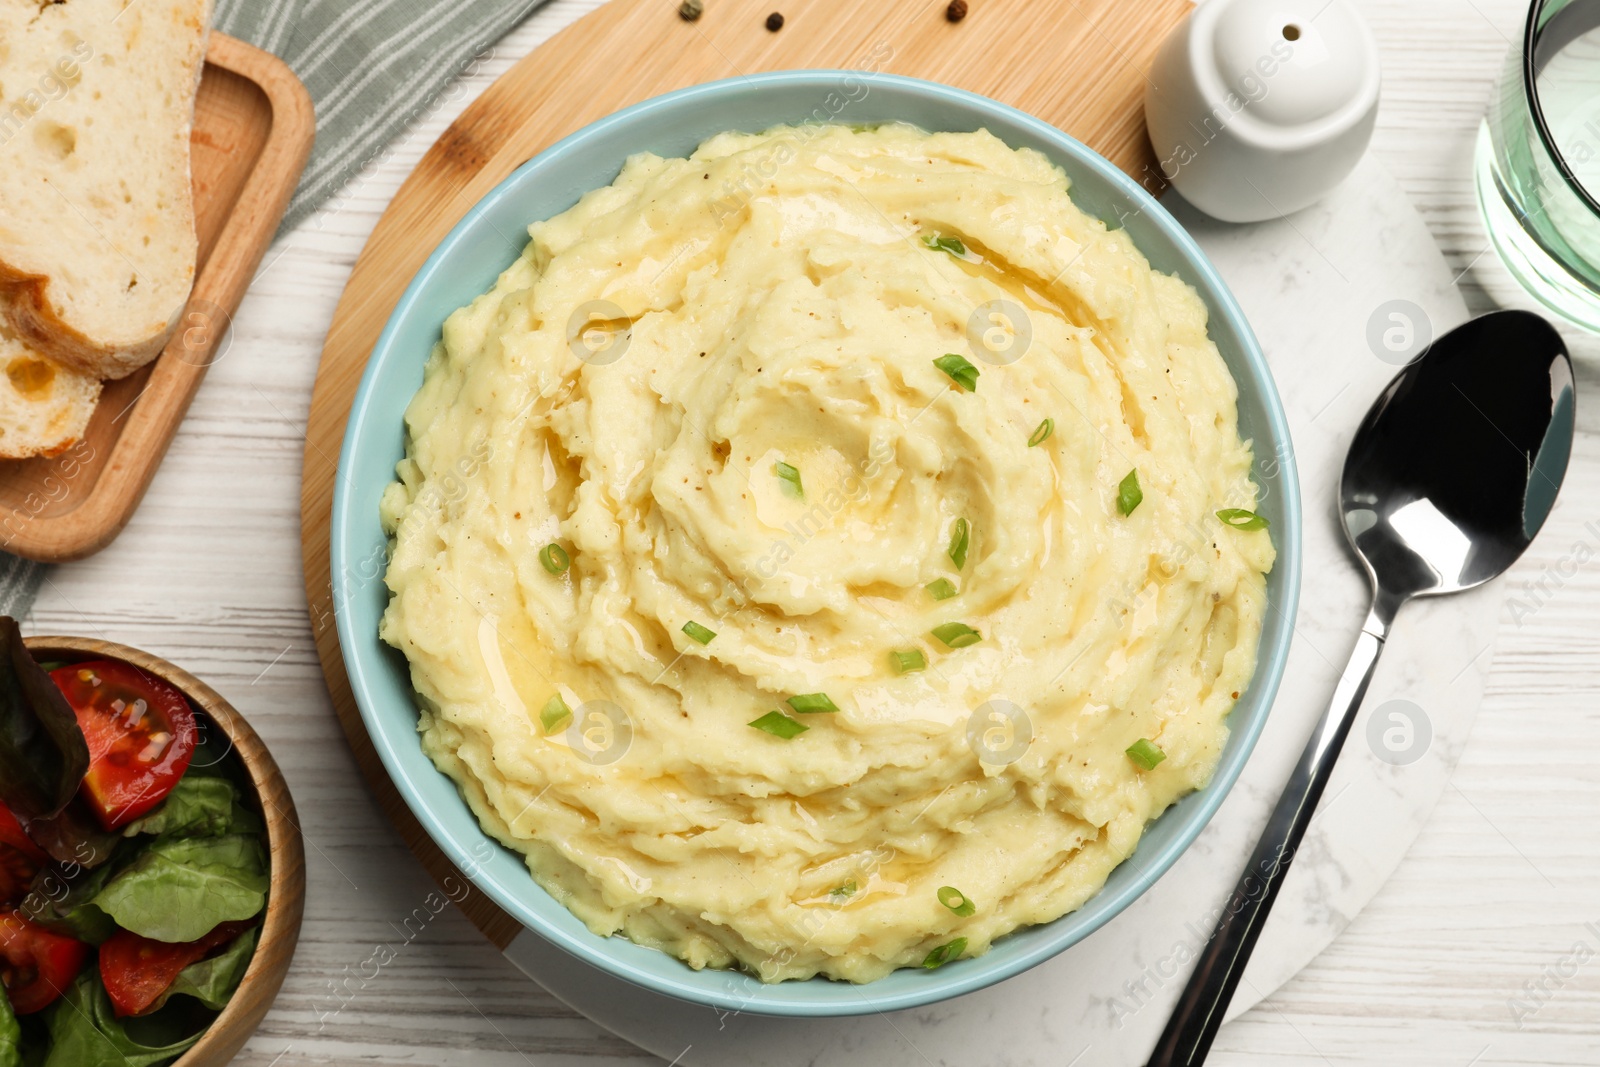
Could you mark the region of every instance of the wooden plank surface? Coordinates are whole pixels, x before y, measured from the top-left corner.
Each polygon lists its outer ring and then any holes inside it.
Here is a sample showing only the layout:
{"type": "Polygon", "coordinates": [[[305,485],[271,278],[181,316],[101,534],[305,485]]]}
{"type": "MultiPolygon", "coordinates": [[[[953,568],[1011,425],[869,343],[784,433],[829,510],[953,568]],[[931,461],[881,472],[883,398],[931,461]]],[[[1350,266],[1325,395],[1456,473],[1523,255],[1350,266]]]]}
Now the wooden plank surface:
{"type": "MultiPolygon", "coordinates": [[[[302,493],[305,582],[318,648],[337,713],[378,803],[437,881],[459,876],[407,809],[367,738],[345,676],[332,615],[328,525],[339,450],[350,404],[370,350],[412,275],[465,212],[529,156],[578,128],[625,106],[683,86],[759,71],[821,67],[899,73],[952,84],[1011,103],[1070,132],[1158,191],[1160,183],[1143,124],[1144,75],[1156,46],[1190,8],[1189,0],[1066,0],[985,0],[958,24],[947,20],[944,5],[926,0],[815,0],[789,8],[780,32],[765,28],[772,0],[715,0],[696,23],[686,22],[663,0],[613,0],[551,39],[500,78],[438,138],[389,206],[361,254],[334,317],[319,369],[307,432],[302,493]]],[[[504,947],[521,927],[481,894],[460,906],[494,944],[504,947]]]]}
{"type": "MultiPolygon", "coordinates": [[[[486,53],[466,79],[427,104],[414,127],[335,200],[274,246],[235,319],[233,345],[209,373],[142,507],[119,540],[94,558],[52,570],[27,632],[93,634],[143,647],[181,664],[214,685],[255,725],[280,761],[300,808],[307,842],[308,908],[300,949],[277,1005],[236,1062],[241,1067],[607,1067],[653,1062],[569,1012],[486,947],[477,929],[448,907],[413,937],[399,932],[436,889],[370,795],[338,728],[324,687],[300,575],[300,479],[311,390],[326,333],[357,257],[394,194],[447,125],[519,59],[597,4],[594,0],[556,0],[486,53]],[[380,944],[400,950],[381,970],[368,963],[380,944]]],[[[1478,725],[1432,821],[1397,874],[1333,947],[1290,984],[1221,1033],[1212,1067],[1593,1067],[1600,1039],[1600,955],[1574,969],[1563,962],[1600,912],[1600,626],[1600,540],[1589,526],[1600,514],[1600,345],[1592,342],[1578,352],[1580,435],[1563,500],[1537,544],[1512,575],[1511,591],[1542,579],[1553,592],[1533,615],[1505,616],[1478,725]],[[1509,1004],[1541,981],[1549,991],[1542,1007],[1518,1025],[1509,1004]],[[1572,547],[1585,542],[1593,558],[1572,570],[1572,547]]],[[[1385,93],[1373,150],[1421,212],[1465,285],[1486,262],[1471,179],[1472,144],[1491,86],[1526,11],[1524,0],[1353,0],[1375,29],[1385,63],[1385,93]]],[[[887,1067],[921,1067],[911,1051],[887,1067]]],[[[1000,1048],[989,1067],[1016,1067],[1000,1048]]],[[[1469,284],[1475,308],[1488,306],[1469,284]]]]}
{"type": "Polygon", "coordinates": [[[99,550],[117,535],[137,507],[226,332],[231,319],[273,237],[313,144],[314,120],[310,98],[290,69],[274,56],[224,34],[210,36],[191,137],[191,168],[199,245],[195,286],[174,337],[155,361],[122,379],[107,383],[83,439],[58,456],[0,462],[0,549],[45,562],[75,559],[99,550]]]}

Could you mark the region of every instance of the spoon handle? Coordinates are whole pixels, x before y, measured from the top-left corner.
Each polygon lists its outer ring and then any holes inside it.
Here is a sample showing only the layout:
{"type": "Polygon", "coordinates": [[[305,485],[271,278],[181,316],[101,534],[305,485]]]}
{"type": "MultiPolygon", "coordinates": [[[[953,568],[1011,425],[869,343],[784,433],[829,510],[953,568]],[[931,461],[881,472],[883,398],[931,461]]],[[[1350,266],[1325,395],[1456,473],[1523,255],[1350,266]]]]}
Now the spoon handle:
{"type": "Polygon", "coordinates": [[[1187,984],[1149,1061],[1149,1067],[1196,1067],[1203,1063],[1295,854],[1312,819],[1341,748],[1351,728],[1385,642],[1396,605],[1374,605],[1332,697],[1268,821],[1267,826],[1187,984]]]}

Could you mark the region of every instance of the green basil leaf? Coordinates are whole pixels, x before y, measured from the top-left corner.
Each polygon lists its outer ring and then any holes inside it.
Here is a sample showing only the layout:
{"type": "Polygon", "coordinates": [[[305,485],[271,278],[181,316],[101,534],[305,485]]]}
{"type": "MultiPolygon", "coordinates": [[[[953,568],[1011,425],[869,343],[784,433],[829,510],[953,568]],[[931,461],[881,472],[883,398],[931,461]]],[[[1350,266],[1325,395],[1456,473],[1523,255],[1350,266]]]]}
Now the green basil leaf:
{"type": "Polygon", "coordinates": [[[23,1067],[22,1052],[22,1033],[20,1024],[12,1008],[3,986],[0,986],[0,1067],[23,1067]]]}
{"type": "Polygon", "coordinates": [[[195,1044],[209,1023],[209,1018],[169,1019],[146,1018],[118,1020],[95,968],[86,969],[58,1002],[49,1009],[48,1024],[52,1045],[43,1067],[154,1067],[171,1062],[195,1044]],[[137,1035],[129,1030],[135,1025],[138,1029],[137,1035]]]}
{"type": "Polygon", "coordinates": [[[74,712],[58,688],[27,650],[15,619],[0,615],[0,800],[24,822],[51,817],[60,812],[75,796],[89,765],[88,749],[74,712]]]}
{"type": "Polygon", "coordinates": [[[230,810],[227,833],[248,835],[261,840],[266,832],[266,824],[261,815],[247,807],[240,801],[230,810]]]}
{"type": "Polygon", "coordinates": [[[179,837],[220,836],[230,832],[236,810],[240,809],[238,788],[225,778],[186,777],[182,778],[157,808],[124,828],[122,832],[125,837],[164,835],[179,837]]]}
{"type": "Polygon", "coordinates": [[[232,740],[205,715],[197,715],[196,720],[196,746],[184,778],[226,778],[239,784],[249,779],[232,753],[232,740]]]}
{"type": "Polygon", "coordinates": [[[25,917],[55,931],[65,933],[88,944],[98,945],[109,939],[116,931],[116,923],[93,902],[115,872],[115,865],[108,865],[92,870],[79,868],[71,878],[64,869],[54,868],[41,875],[18,909],[25,917]]]}
{"type": "Polygon", "coordinates": [[[93,901],[122,927],[145,937],[172,943],[197,941],[220,923],[254,918],[264,908],[269,881],[266,855],[258,838],[252,836],[232,835],[216,838],[161,838],[153,843],[125,868],[114,876],[93,901]]]}
{"type": "Polygon", "coordinates": [[[120,833],[103,829],[81,798],[76,798],[56,814],[48,818],[30,820],[28,824],[28,835],[57,862],[63,865],[96,868],[110,860],[122,842],[120,833]]]}
{"type": "Polygon", "coordinates": [[[241,982],[252,960],[260,930],[258,926],[240,935],[219,955],[193,964],[181,971],[171,987],[159,997],[154,1007],[157,1011],[173,996],[182,994],[194,998],[207,1007],[219,1011],[226,1006],[241,982]]]}

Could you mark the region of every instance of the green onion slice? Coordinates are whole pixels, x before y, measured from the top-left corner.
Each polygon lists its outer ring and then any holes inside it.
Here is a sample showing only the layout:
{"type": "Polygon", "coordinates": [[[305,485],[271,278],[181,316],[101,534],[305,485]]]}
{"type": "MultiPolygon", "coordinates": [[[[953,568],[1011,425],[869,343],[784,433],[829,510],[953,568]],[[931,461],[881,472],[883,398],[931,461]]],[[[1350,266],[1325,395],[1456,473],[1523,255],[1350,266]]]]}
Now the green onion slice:
{"type": "Polygon", "coordinates": [[[783,714],[777,710],[773,710],[748,724],[753,727],[785,740],[791,739],[807,731],[809,727],[783,714]]]}
{"type": "Polygon", "coordinates": [[[935,969],[960,956],[967,948],[968,940],[964,937],[959,937],[930,951],[921,965],[927,969],[935,969]]]}
{"type": "Polygon", "coordinates": [[[930,632],[950,649],[957,649],[977,643],[982,639],[980,633],[962,622],[949,622],[936,627],[930,632]]]}
{"type": "Polygon", "coordinates": [[[559,544],[550,543],[540,551],[539,558],[542,565],[551,575],[559,575],[565,572],[570,565],[570,556],[559,544]]]}
{"type": "Polygon", "coordinates": [[[707,645],[717,636],[715,632],[694,621],[689,621],[684,624],[681,631],[693,640],[703,645],[707,645]]]}
{"type": "Polygon", "coordinates": [[[945,886],[937,889],[937,897],[940,903],[955,914],[962,917],[969,917],[975,914],[975,904],[960,890],[950,886],[945,886]]]}
{"type": "Polygon", "coordinates": [[[1142,738],[1125,750],[1131,760],[1146,770],[1152,770],[1166,758],[1164,751],[1148,739],[1142,738]]]}
{"type": "Polygon", "coordinates": [[[1045,418],[1039,425],[1027,441],[1028,447],[1035,447],[1041,444],[1052,435],[1054,428],[1053,418],[1045,418]]]}
{"type": "Polygon", "coordinates": [[[958,238],[935,235],[924,235],[922,239],[923,244],[931,250],[943,251],[959,257],[965,256],[966,250],[964,243],[958,238]]]}
{"type": "Polygon", "coordinates": [[[957,596],[957,589],[951,581],[945,578],[939,578],[925,586],[926,591],[937,601],[945,600],[957,596]]]}
{"type": "Polygon", "coordinates": [[[1269,522],[1265,517],[1247,509],[1229,508],[1216,512],[1217,517],[1226,525],[1235,529],[1244,530],[1254,530],[1263,529],[1269,527],[1269,522]]]}
{"type": "Polygon", "coordinates": [[[853,895],[857,892],[857,883],[852,880],[830,890],[829,896],[837,900],[841,900],[846,899],[853,895]]]}
{"type": "Polygon", "coordinates": [[[796,713],[804,714],[837,712],[840,710],[825,693],[813,693],[793,696],[786,701],[796,713]]]}
{"type": "Polygon", "coordinates": [[[955,564],[958,570],[964,567],[967,557],[970,541],[970,525],[965,518],[957,518],[953,524],[948,549],[948,556],[955,564]]]}
{"type": "Polygon", "coordinates": [[[919,648],[905,651],[890,651],[891,664],[897,674],[903,674],[921,671],[927,667],[925,654],[919,648]]]}
{"type": "Polygon", "coordinates": [[[571,719],[572,712],[561,696],[558,694],[551,697],[540,712],[540,721],[545,735],[549,735],[561,728],[571,719]]]}
{"type": "Polygon", "coordinates": [[[1138,478],[1137,469],[1133,469],[1119,484],[1117,502],[1119,512],[1124,516],[1130,515],[1139,505],[1143,499],[1143,495],[1138,478]]]}
{"type": "Polygon", "coordinates": [[[975,392],[979,373],[975,365],[960,355],[951,353],[934,359],[933,363],[954,382],[969,392],[975,392]]]}
{"type": "Polygon", "coordinates": [[[800,471],[794,465],[781,461],[777,461],[774,466],[775,475],[784,483],[784,491],[798,498],[803,498],[804,494],[800,471]]]}

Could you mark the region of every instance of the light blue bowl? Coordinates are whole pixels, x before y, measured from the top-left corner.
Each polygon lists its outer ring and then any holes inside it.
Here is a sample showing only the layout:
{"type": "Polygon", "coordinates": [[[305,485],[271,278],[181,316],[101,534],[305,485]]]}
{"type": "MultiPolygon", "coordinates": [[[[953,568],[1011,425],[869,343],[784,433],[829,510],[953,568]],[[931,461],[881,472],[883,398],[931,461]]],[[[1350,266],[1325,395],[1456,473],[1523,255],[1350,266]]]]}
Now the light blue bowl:
{"type": "Polygon", "coordinates": [[[1262,352],[1234,298],[1191,238],[1153,198],[1104,158],[1052,126],[997,102],[946,86],[901,77],[838,71],[796,71],[744,77],[698,86],[646,101],[593,124],[538,154],[487,195],[440,244],[403,295],[372,353],[350,413],[333,505],[331,566],[339,637],[347,670],[366,727],[393,781],[431,837],[480,889],[515,919],[588,964],[660,993],[720,1009],[784,1016],[846,1016],[922,1006],[989,986],[1056,955],[1116,916],[1167,870],[1208,822],[1239,775],[1268,715],[1288,654],[1299,589],[1301,512],[1288,426],[1262,352]],[[521,858],[488,839],[454,785],[421,752],[416,731],[416,709],[406,661],[376,637],[388,594],[381,578],[386,541],[378,519],[379,499],[403,453],[403,411],[422,381],[424,362],[448,314],[490,288],[520,250],[527,223],[563,212],[584,193],[612,182],[627,156],[643,151],[683,157],[712,134],[730,130],[754,131],[823,117],[856,124],[901,120],[932,131],[988,130],[1014,147],[1036,148],[1065,169],[1080,208],[1126,230],[1157,269],[1177,273],[1197,289],[1210,310],[1211,334],[1238,383],[1241,433],[1255,442],[1256,472],[1279,557],[1269,580],[1270,603],[1255,676],[1231,715],[1232,732],[1211,785],[1174,806],[1148,828],[1134,859],[1116,869],[1101,892],[1075,913],[997,941],[989,953],[932,970],[904,970],[864,987],[819,980],[768,985],[738,973],[693,970],[671,956],[616,938],[597,938],[533,881],[521,858]]]}

